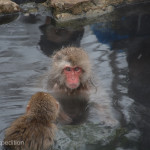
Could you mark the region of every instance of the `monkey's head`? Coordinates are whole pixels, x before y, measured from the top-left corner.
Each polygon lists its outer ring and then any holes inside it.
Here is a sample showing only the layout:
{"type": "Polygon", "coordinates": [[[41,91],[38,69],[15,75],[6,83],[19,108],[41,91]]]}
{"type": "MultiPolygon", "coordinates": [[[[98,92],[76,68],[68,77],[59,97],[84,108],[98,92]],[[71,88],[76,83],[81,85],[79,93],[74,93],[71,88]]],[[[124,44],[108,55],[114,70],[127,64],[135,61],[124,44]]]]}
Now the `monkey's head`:
{"type": "Polygon", "coordinates": [[[39,121],[39,119],[43,119],[47,121],[52,121],[56,119],[59,111],[59,104],[50,94],[43,92],[39,92],[35,94],[31,97],[31,98],[28,104],[26,110],[27,108],[27,113],[32,116],[38,119],[39,121]]]}
{"type": "Polygon", "coordinates": [[[62,49],[54,54],[53,56],[53,60],[52,69],[49,79],[49,84],[54,87],[56,86],[57,88],[62,89],[73,90],[82,89],[86,88],[87,90],[87,85],[90,81],[91,77],[91,64],[89,58],[87,54],[83,49],[74,47],[69,47],[62,49]]]}

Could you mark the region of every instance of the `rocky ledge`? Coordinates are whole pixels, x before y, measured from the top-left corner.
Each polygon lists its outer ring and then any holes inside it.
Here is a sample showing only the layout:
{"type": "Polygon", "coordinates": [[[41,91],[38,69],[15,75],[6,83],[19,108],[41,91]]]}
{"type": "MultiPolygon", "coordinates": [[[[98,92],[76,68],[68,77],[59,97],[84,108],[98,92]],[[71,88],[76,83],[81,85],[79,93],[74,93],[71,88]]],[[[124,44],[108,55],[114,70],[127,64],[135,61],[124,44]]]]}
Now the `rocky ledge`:
{"type": "MultiPolygon", "coordinates": [[[[13,1],[22,2],[27,2],[25,3],[27,4],[20,5],[21,8],[23,13],[24,13],[46,14],[42,12],[47,12],[49,15],[51,10],[53,16],[58,23],[62,22],[61,23],[74,20],[86,18],[89,19],[98,18],[98,16],[103,16],[101,15],[109,13],[111,12],[118,7],[123,6],[130,4],[142,3],[146,2],[150,2],[150,0],[28,0],[24,1],[25,0],[15,0],[13,1]],[[41,4],[35,4],[40,2],[45,2],[41,4]],[[32,2],[32,3],[27,3],[28,2],[26,1],[30,2],[32,2]],[[34,1],[35,2],[37,3],[33,3],[33,2],[34,1]]],[[[19,5],[18,5],[10,0],[0,0],[0,14],[8,14],[20,11],[19,5]]]]}
{"type": "Polygon", "coordinates": [[[53,14],[55,18],[58,22],[68,21],[81,18],[91,18],[103,15],[104,14],[111,12],[117,7],[129,4],[133,4],[143,2],[150,2],[150,0],[47,0],[47,4],[49,4],[53,11],[53,14]]]}
{"type": "Polygon", "coordinates": [[[9,0],[0,0],[0,14],[10,14],[15,13],[20,11],[20,10],[19,6],[15,3],[9,0]]]}

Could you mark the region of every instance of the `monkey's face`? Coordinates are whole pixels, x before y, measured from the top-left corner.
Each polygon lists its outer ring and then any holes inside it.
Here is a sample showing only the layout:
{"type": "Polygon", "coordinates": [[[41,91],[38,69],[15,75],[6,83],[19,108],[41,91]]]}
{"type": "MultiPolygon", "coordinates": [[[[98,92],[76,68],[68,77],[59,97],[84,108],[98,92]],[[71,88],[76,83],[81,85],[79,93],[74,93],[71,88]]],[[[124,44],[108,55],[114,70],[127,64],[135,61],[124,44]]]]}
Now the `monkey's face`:
{"type": "Polygon", "coordinates": [[[69,66],[65,66],[64,70],[63,68],[63,73],[65,76],[65,82],[66,86],[70,89],[75,89],[79,87],[80,83],[80,77],[82,74],[82,69],[80,67],[76,66],[73,67],[69,66]]]}

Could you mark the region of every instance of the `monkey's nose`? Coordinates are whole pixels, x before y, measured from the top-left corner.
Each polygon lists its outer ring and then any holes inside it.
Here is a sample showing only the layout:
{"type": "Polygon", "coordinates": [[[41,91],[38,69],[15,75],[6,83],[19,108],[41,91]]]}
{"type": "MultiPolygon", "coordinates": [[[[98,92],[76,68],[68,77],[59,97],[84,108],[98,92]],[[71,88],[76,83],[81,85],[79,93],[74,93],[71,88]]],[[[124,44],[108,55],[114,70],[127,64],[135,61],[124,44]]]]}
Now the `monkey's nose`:
{"type": "Polygon", "coordinates": [[[71,78],[74,82],[75,78],[74,77],[71,78]]]}

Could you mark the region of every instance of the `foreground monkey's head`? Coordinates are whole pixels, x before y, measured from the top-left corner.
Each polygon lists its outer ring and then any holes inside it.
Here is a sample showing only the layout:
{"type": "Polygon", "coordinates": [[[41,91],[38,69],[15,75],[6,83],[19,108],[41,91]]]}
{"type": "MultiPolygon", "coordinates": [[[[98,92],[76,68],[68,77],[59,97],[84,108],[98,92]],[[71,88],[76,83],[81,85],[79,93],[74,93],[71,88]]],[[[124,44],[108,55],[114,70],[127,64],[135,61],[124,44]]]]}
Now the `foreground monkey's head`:
{"type": "Polygon", "coordinates": [[[31,98],[27,106],[27,113],[32,116],[38,119],[44,119],[48,121],[54,121],[56,118],[58,114],[59,109],[59,105],[57,101],[49,94],[44,92],[39,92],[35,94],[31,97],[31,98]]]}
{"type": "Polygon", "coordinates": [[[74,91],[72,90],[77,90],[84,89],[82,90],[89,88],[89,85],[91,81],[91,64],[88,56],[86,52],[81,48],[72,47],[68,47],[63,49],[62,49],[54,54],[52,58],[53,60],[52,65],[52,69],[50,73],[48,84],[48,87],[54,88],[55,86],[60,89],[64,89],[74,91]]]}
{"type": "Polygon", "coordinates": [[[48,150],[53,143],[54,135],[55,135],[56,127],[54,123],[53,122],[56,118],[58,114],[58,110],[59,105],[57,101],[49,94],[44,92],[38,92],[32,96],[27,106],[27,112],[12,123],[12,125],[7,129],[5,133],[4,144],[4,149],[7,150],[48,150]]]}

